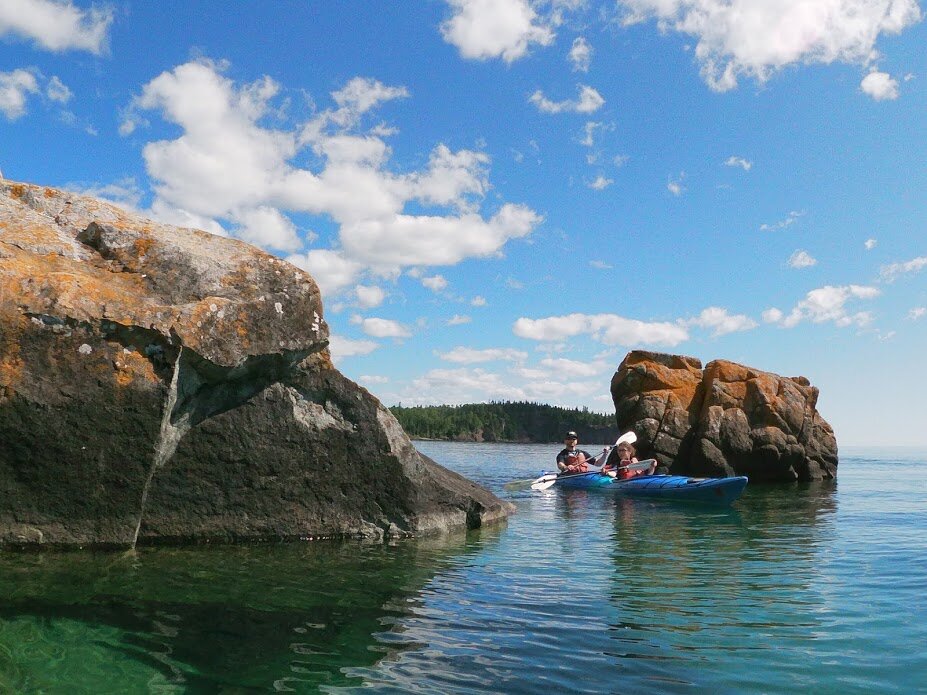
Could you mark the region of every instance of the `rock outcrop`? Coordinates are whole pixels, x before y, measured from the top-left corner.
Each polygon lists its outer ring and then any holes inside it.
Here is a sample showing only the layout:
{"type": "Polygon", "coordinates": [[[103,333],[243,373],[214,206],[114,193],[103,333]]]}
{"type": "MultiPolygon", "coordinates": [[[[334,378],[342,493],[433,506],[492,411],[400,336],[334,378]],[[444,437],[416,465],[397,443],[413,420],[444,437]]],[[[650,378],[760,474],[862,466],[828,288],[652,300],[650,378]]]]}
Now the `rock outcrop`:
{"type": "Polygon", "coordinates": [[[504,518],[511,508],[486,491],[419,454],[386,408],[334,368],[327,352],[328,334],[318,288],[310,275],[243,242],[155,223],[94,199],[57,190],[0,180],[0,543],[133,546],[137,542],[224,540],[334,536],[404,536],[461,526],[473,527],[504,518]]]}
{"type": "Polygon", "coordinates": [[[636,431],[638,458],[656,458],[663,469],[678,474],[710,476],[748,475],[753,482],[806,481],[836,478],[837,462],[837,443],[832,428],[815,410],[819,391],[804,377],[784,377],[723,360],[711,361],[704,369],[697,358],[634,350],[621,362],[610,384],[619,429],[636,431]]]}

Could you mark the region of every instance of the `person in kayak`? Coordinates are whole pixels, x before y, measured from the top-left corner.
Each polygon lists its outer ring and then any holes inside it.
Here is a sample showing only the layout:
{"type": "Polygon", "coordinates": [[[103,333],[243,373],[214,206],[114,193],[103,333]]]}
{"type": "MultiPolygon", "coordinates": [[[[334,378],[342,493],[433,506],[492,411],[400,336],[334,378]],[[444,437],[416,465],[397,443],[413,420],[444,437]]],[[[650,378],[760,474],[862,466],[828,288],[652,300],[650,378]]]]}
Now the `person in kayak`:
{"type": "Polygon", "coordinates": [[[578,438],[575,431],[569,431],[565,436],[565,448],[558,454],[556,459],[558,470],[563,474],[568,474],[588,472],[590,462],[594,463],[594,457],[588,452],[577,448],[578,438]]]}
{"type": "Polygon", "coordinates": [[[617,469],[617,478],[624,480],[640,475],[653,475],[657,463],[651,464],[650,468],[641,470],[635,470],[621,467],[634,463],[638,463],[638,459],[635,456],[636,451],[633,445],[629,443],[623,442],[617,448],[619,461],[615,466],[611,466],[607,463],[602,469],[602,473],[617,469]]]}

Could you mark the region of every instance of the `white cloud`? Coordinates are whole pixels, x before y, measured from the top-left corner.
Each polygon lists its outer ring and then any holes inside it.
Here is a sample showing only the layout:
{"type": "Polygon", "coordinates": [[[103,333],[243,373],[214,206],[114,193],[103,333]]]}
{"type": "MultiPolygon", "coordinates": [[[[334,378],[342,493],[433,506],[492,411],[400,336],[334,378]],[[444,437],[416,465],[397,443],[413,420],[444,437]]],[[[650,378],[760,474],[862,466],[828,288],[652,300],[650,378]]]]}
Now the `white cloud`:
{"type": "Polygon", "coordinates": [[[358,316],[352,317],[352,323],[358,324],[366,335],[377,338],[410,338],[412,334],[408,327],[397,321],[380,318],[365,318],[358,316]]]}
{"type": "Polygon", "coordinates": [[[337,108],[318,113],[313,119],[292,131],[268,128],[262,122],[275,113],[272,102],[281,89],[269,76],[240,86],[223,75],[224,64],[202,59],[179,66],[149,81],[124,115],[124,124],[141,122],[141,111],[157,111],[183,131],[176,139],[147,143],[142,152],[157,195],[153,207],[178,210],[206,220],[227,220],[240,227],[247,212],[266,207],[281,213],[305,213],[327,216],[338,225],[339,239],[324,256],[319,249],[308,252],[300,263],[328,276],[319,283],[333,293],[357,282],[359,273],[394,275],[409,265],[453,265],[467,258],[496,256],[509,240],[528,235],[543,219],[527,206],[505,203],[489,218],[478,211],[489,187],[487,154],[470,150],[452,151],[441,143],[434,148],[425,169],[404,174],[395,172],[382,124],[366,132],[359,130],[363,115],[385,101],[408,96],[406,88],[388,86],[367,78],[355,78],[331,95],[337,108]],[[305,148],[313,150],[316,168],[299,168],[292,163],[305,148]],[[431,206],[430,214],[407,214],[405,208],[431,206]],[[335,259],[334,269],[317,261],[335,259]]]}
{"type": "Polygon", "coordinates": [[[487,305],[487,301],[484,297],[480,296],[475,296],[470,302],[472,306],[478,307],[482,307],[487,305]]]}
{"type": "Polygon", "coordinates": [[[671,192],[675,196],[679,196],[686,190],[682,183],[685,177],[685,173],[681,172],[678,179],[669,178],[667,185],[667,190],[671,192]]]}
{"type": "Polygon", "coordinates": [[[509,348],[476,349],[459,346],[446,353],[440,354],[440,358],[446,361],[465,364],[482,363],[496,361],[509,361],[522,362],[527,359],[527,353],[509,348]]]}
{"type": "Polygon", "coordinates": [[[375,286],[357,285],[354,290],[358,300],[358,304],[361,308],[366,309],[377,307],[384,301],[386,294],[380,287],[375,286]]]}
{"type": "Polygon", "coordinates": [[[895,100],[899,97],[898,82],[887,73],[874,70],[866,75],[861,81],[860,86],[862,91],[877,101],[890,100],[895,100]]]}
{"type": "Polygon", "coordinates": [[[696,326],[707,329],[712,329],[712,337],[718,337],[730,333],[750,330],[757,327],[757,322],[743,314],[731,315],[726,309],[719,307],[707,307],[697,317],[680,322],[687,326],[696,326]]]}
{"type": "Polygon", "coordinates": [[[798,249],[793,253],[788,260],[788,265],[793,268],[799,269],[804,268],[811,267],[817,264],[817,260],[810,255],[807,251],[798,249]]]}
{"type": "Polygon", "coordinates": [[[244,210],[235,215],[240,225],[235,231],[235,236],[249,243],[268,248],[289,252],[298,250],[302,245],[294,225],[287,217],[274,208],[266,206],[262,206],[244,210]]]}
{"type": "Polygon", "coordinates": [[[608,371],[614,370],[614,363],[601,360],[593,362],[581,362],[564,358],[546,358],[541,360],[540,364],[555,375],[559,374],[567,381],[578,378],[586,378],[602,374],[608,371]]]}
{"type": "Polygon", "coordinates": [[[39,90],[37,80],[32,73],[24,69],[17,69],[11,72],[5,73],[0,72],[0,111],[11,121],[18,119],[26,113],[26,101],[29,94],[36,94],[39,90]]]}
{"type": "Polygon", "coordinates": [[[389,383],[389,378],[384,376],[374,375],[361,375],[358,379],[358,383],[362,384],[380,384],[389,383]]]}
{"type": "Polygon", "coordinates": [[[439,292],[447,288],[448,284],[447,280],[442,275],[433,275],[435,276],[425,277],[420,280],[423,286],[435,292],[439,292]]]}
{"type": "Polygon", "coordinates": [[[598,260],[592,260],[588,262],[590,266],[597,269],[604,270],[612,269],[614,266],[604,261],[598,260]]]}
{"type": "Polygon", "coordinates": [[[588,85],[578,85],[579,95],[575,101],[566,100],[557,102],[552,101],[545,96],[541,90],[537,90],[529,99],[540,111],[553,114],[565,112],[582,113],[591,113],[596,111],[604,105],[605,101],[598,91],[588,85]]]}
{"type": "Polygon", "coordinates": [[[606,177],[600,173],[595,180],[586,184],[589,188],[600,191],[603,190],[609,186],[614,183],[614,180],[606,177]]]}
{"type": "Polygon", "coordinates": [[[573,67],[573,71],[588,72],[590,66],[593,51],[591,46],[584,37],[577,37],[573,42],[569,55],[569,59],[573,67]]]}
{"type": "Polygon", "coordinates": [[[297,254],[287,257],[287,261],[309,272],[316,281],[322,293],[323,297],[335,294],[344,288],[356,282],[363,270],[363,265],[347,258],[339,251],[324,249],[314,249],[302,254],[297,254]]]}
{"type": "Polygon", "coordinates": [[[590,147],[594,146],[594,138],[595,130],[601,128],[603,124],[599,122],[588,121],[584,126],[584,135],[580,142],[583,146],[590,147]]]}
{"type": "Polygon", "coordinates": [[[379,347],[379,344],[374,341],[366,340],[355,340],[346,338],[336,335],[331,335],[329,339],[329,348],[332,359],[336,363],[344,358],[359,355],[365,355],[371,353],[379,347]]]}
{"type": "Polygon", "coordinates": [[[778,222],[769,224],[765,223],[760,226],[760,231],[773,231],[785,228],[795,223],[798,219],[806,214],[804,211],[790,211],[788,215],[785,219],[778,222]]]}
{"type": "Polygon", "coordinates": [[[848,285],[846,286],[825,286],[811,291],[786,315],[777,309],[769,309],[762,315],[767,322],[778,323],[787,329],[807,320],[815,323],[832,322],[841,327],[852,325],[865,326],[873,320],[870,312],[847,313],[846,304],[852,300],[870,300],[882,294],[878,288],[868,286],[848,285]]]}
{"type": "Polygon", "coordinates": [[[56,76],[51,77],[46,86],[46,95],[49,100],[65,104],[72,98],[73,94],[69,88],[56,76]]]}
{"type": "Polygon", "coordinates": [[[792,64],[838,62],[867,64],[877,56],[876,43],[881,34],[896,34],[919,21],[922,15],[917,0],[777,0],[771,3],[747,0],[618,0],[625,9],[624,22],[633,23],[655,18],[661,30],[674,30],[697,38],[695,55],[701,66],[701,75],[711,89],[723,92],[736,87],[740,76],[751,77],[762,83],[778,70],[792,64]]]}
{"type": "Polygon", "coordinates": [[[442,24],[441,31],[445,41],[457,47],[464,58],[481,60],[500,58],[509,63],[525,56],[531,44],[550,45],[556,36],[551,28],[542,23],[528,0],[447,0],[454,13],[452,17],[442,24]]]}
{"type": "Polygon", "coordinates": [[[725,166],[734,167],[740,166],[744,171],[750,171],[752,167],[752,162],[742,157],[732,155],[724,162],[725,166]]]}
{"type": "Polygon", "coordinates": [[[590,338],[607,345],[635,346],[640,344],[674,346],[688,339],[689,335],[684,327],[674,323],[664,322],[655,322],[649,323],[612,314],[603,314],[591,315],[576,313],[539,319],[519,318],[513,325],[513,333],[520,337],[540,341],[553,342],[575,337],[590,338]]]}
{"type": "Polygon", "coordinates": [[[479,368],[460,368],[456,369],[435,369],[412,381],[407,393],[397,399],[404,403],[417,404],[456,404],[488,401],[489,400],[526,400],[529,395],[523,388],[507,384],[499,374],[479,368]]]}
{"type": "Polygon", "coordinates": [[[40,47],[50,51],[85,50],[95,54],[101,53],[107,39],[107,33],[113,18],[112,9],[104,7],[93,7],[86,11],[74,6],[70,0],[3,0],[0,4],[0,36],[11,34],[32,40],[40,47]]]}
{"type": "Polygon", "coordinates": [[[865,249],[868,251],[874,248],[877,244],[877,240],[873,238],[872,238],[865,240],[864,245],[865,249]]]}
{"type": "Polygon", "coordinates": [[[468,316],[455,314],[454,316],[447,320],[446,325],[450,326],[461,325],[471,323],[472,319],[468,316]]]}
{"type": "Polygon", "coordinates": [[[908,315],[908,320],[918,320],[924,316],[927,312],[927,308],[923,307],[916,307],[909,310],[908,315]]]}
{"type": "Polygon", "coordinates": [[[883,281],[891,283],[900,276],[917,273],[925,267],[927,267],[927,255],[921,257],[917,257],[909,261],[890,264],[880,268],[880,276],[883,281]]]}
{"type": "Polygon", "coordinates": [[[762,312],[762,318],[764,322],[769,323],[778,323],[782,320],[784,315],[782,311],[777,308],[771,308],[762,312]]]}

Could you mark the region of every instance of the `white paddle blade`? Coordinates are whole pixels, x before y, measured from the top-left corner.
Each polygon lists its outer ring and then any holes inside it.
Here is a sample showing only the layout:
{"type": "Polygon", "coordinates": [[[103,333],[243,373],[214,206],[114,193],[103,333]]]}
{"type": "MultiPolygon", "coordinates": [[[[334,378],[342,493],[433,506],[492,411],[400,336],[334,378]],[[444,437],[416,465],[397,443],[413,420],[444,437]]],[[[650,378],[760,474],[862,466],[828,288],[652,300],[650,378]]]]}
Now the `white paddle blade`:
{"type": "Polygon", "coordinates": [[[623,443],[633,444],[637,439],[635,432],[629,431],[619,437],[615,444],[616,447],[623,443]]]}
{"type": "Polygon", "coordinates": [[[533,490],[543,490],[548,488],[556,482],[557,474],[550,473],[552,474],[546,474],[538,478],[531,483],[530,488],[533,490]]]}

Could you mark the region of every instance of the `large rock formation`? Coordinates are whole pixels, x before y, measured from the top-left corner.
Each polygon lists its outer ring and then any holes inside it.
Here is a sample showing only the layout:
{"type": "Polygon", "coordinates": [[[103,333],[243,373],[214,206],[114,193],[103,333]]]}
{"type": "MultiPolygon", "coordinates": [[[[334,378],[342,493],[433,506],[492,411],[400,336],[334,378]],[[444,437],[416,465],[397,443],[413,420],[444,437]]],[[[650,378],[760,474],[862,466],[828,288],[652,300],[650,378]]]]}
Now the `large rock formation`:
{"type": "Polygon", "coordinates": [[[655,457],[664,470],[687,475],[720,476],[747,475],[755,482],[835,479],[838,449],[832,428],[815,410],[819,391],[804,377],[783,377],[722,360],[711,361],[703,370],[700,360],[692,357],[633,350],[625,357],[612,379],[611,388],[619,429],[636,431],[638,458],[655,457]]]}
{"type": "Polygon", "coordinates": [[[131,545],[146,542],[322,536],[402,536],[461,526],[475,527],[504,517],[511,509],[487,491],[419,455],[390,413],[367,391],[346,379],[332,366],[327,349],[328,332],[317,287],[310,275],[244,243],[198,231],[157,224],[88,197],[0,180],[0,543],[39,543],[131,545]]]}

